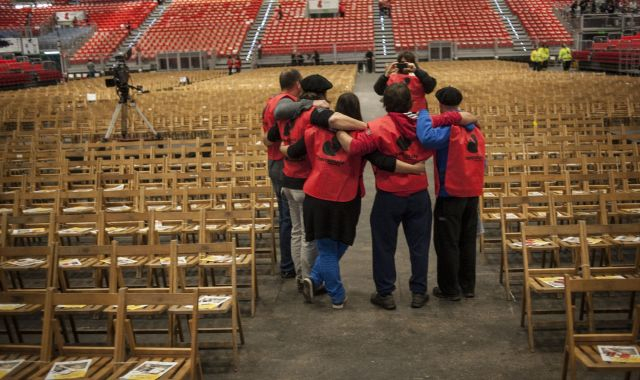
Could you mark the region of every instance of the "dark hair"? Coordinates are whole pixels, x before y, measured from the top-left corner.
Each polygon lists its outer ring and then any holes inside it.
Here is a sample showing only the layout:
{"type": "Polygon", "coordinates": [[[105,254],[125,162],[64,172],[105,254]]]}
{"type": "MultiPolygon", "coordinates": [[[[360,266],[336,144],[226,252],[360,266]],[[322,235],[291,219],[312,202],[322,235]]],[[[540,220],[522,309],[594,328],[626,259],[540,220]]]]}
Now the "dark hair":
{"type": "Polygon", "coordinates": [[[284,90],[290,89],[298,82],[302,79],[302,76],[298,70],[294,69],[290,69],[282,72],[279,77],[279,81],[281,89],[284,90]]]}
{"type": "Polygon", "coordinates": [[[383,95],[382,101],[386,111],[389,112],[405,113],[410,111],[412,106],[412,102],[410,90],[405,83],[399,82],[401,83],[394,83],[386,88],[383,95]]]}
{"type": "Polygon", "coordinates": [[[408,62],[416,64],[416,59],[415,54],[409,51],[405,51],[400,53],[399,53],[397,57],[397,62],[400,62],[403,57],[405,61],[408,62]]]}
{"type": "Polygon", "coordinates": [[[335,111],[343,114],[355,119],[362,121],[363,119],[361,113],[359,98],[355,94],[351,92],[346,92],[339,96],[336,104],[335,111]]]}
{"type": "Polygon", "coordinates": [[[326,100],[326,92],[319,93],[315,92],[307,91],[308,92],[303,92],[299,97],[299,99],[316,100],[326,100]]]}

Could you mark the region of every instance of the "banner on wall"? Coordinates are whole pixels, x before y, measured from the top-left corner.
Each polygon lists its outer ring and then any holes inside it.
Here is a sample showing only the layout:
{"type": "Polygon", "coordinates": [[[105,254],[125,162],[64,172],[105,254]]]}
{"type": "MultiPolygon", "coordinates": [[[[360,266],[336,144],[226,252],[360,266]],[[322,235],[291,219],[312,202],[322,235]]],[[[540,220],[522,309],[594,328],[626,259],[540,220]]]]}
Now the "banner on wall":
{"type": "Polygon", "coordinates": [[[18,38],[2,38],[0,39],[4,42],[0,45],[0,53],[21,53],[22,51],[22,47],[21,40],[18,38]]]}
{"type": "Polygon", "coordinates": [[[320,14],[334,14],[338,13],[339,0],[307,0],[307,6],[309,15],[320,14]]]}
{"type": "Polygon", "coordinates": [[[72,24],[74,19],[78,21],[82,21],[86,20],[86,11],[68,11],[66,12],[56,12],[56,22],[61,25],[65,25],[72,24]]]}
{"type": "Polygon", "coordinates": [[[24,56],[25,55],[35,55],[40,54],[39,46],[37,38],[22,38],[21,45],[21,50],[24,56]]]}

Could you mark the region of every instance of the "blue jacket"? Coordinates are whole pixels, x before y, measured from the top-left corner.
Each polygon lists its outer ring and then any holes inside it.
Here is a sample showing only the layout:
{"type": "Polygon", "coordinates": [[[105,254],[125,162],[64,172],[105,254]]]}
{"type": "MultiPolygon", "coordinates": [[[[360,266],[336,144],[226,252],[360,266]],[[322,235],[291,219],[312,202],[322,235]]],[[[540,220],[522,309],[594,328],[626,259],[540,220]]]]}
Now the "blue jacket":
{"type": "MultiPolygon", "coordinates": [[[[443,197],[449,197],[444,185],[445,181],[448,156],[450,133],[450,126],[443,126],[433,129],[431,116],[427,110],[422,110],[419,112],[416,130],[416,134],[418,139],[424,148],[435,150],[435,160],[437,167],[440,185],[438,196],[443,197]]],[[[474,123],[464,127],[471,132],[475,127],[474,123]]]]}

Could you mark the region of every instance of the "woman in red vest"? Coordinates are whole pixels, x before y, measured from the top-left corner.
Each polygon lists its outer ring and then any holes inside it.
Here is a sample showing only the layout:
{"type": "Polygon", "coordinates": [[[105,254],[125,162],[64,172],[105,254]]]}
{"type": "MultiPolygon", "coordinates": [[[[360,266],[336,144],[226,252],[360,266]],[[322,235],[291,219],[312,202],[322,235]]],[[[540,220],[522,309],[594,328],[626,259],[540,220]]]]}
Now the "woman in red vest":
{"type": "MultiPolygon", "coordinates": [[[[323,128],[309,128],[305,130],[304,137],[293,145],[280,148],[292,159],[306,156],[311,167],[311,171],[304,185],[304,218],[305,236],[308,241],[315,241],[318,251],[318,256],[309,276],[304,279],[303,294],[308,302],[312,302],[315,292],[323,283],[335,309],[342,309],[347,299],[340,275],[339,262],[349,245],[353,244],[360,212],[361,198],[365,193],[362,175],[366,162],[361,155],[350,154],[342,149],[334,133],[327,128],[335,126],[331,118],[343,114],[362,121],[358,97],[351,93],[345,93],[339,97],[336,107],[336,114],[329,110],[317,109],[311,114],[310,123],[323,128]]],[[[392,157],[385,157],[378,152],[365,157],[383,170],[419,173],[424,173],[423,164],[411,165],[398,161],[392,157]]]]}
{"type": "Polygon", "coordinates": [[[396,62],[390,65],[384,74],[382,74],[374,85],[374,90],[377,94],[382,96],[386,88],[393,83],[404,83],[408,86],[411,93],[412,103],[411,112],[417,113],[420,109],[428,109],[425,94],[431,93],[436,86],[436,79],[432,77],[424,70],[418,67],[415,56],[412,52],[405,51],[399,54],[396,62]]]}
{"type": "Polygon", "coordinates": [[[231,55],[229,55],[227,59],[228,75],[232,75],[234,65],[234,61],[231,55]]]}
{"type": "MultiPolygon", "coordinates": [[[[437,297],[452,301],[459,301],[462,295],[466,298],[475,297],[475,274],[476,238],[478,218],[478,202],[483,189],[485,162],[485,140],[480,128],[473,124],[466,125],[462,123],[434,129],[428,111],[420,111],[417,126],[417,137],[425,148],[435,150],[434,171],[437,198],[434,213],[434,244],[437,256],[437,277],[438,287],[433,288],[433,294],[437,297]]],[[[440,112],[458,111],[463,98],[460,91],[452,87],[440,88],[436,95],[440,103],[440,112]]]]}

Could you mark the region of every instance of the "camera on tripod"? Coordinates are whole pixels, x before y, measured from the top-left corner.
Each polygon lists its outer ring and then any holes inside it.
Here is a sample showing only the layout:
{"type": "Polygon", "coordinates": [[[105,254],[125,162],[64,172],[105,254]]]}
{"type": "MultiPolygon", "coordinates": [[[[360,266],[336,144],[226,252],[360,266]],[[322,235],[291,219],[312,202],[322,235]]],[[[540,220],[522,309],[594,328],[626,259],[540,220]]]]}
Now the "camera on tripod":
{"type": "Polygon", "coordinates": [[[116,54],[115,58],[116,62],[111,70],[107,71],[107,75],[112,75],[112,77],[105,80],[106,87],[115,87],[119,100],[110,122],[107,132],[103,138],[104,141],[109,140],[114,131],[118,117],[120,116],[122,137],[126,138],[128,134],[128,108],[131,107],[136,111],[155,138],[161,137],[154,128],[150,121],[146,117],[129,94],[130,88],[140,93],[150,92],[144,90],[142,86],[133,86],[129,84],[130,75],[128,66],[126,64],[126,60],[130,57],[131,53],[129,49],[126,54],[120,53],[116,54]]]}

